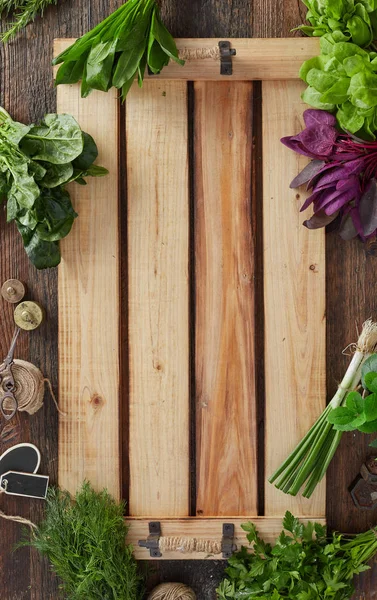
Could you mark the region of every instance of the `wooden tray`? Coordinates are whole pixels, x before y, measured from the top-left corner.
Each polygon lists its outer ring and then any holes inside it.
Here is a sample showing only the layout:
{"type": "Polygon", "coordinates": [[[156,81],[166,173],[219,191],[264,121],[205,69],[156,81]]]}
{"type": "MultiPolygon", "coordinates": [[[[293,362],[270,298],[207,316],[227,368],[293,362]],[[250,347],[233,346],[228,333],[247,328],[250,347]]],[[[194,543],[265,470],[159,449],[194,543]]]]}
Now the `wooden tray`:
{"type": "MultiPolygon", "coordinates": [[[[58,111],[72,114],[97,141],[100,153],[98,163],[110,169],[110,176],[71,188],[79,218],[62,246],[63,261],[59,269],[59,329],[60,403],[67,416],[59,419],[59,484],[73,492],[86,477],[98,488],[107,487],[115,497],[127,494],[131,527],[130,536],[137,558],[148,558],[148,551],[137,546],[138,540],[147,538],[149,521],[161,521],[163,535],[220,538],[222,522],[235,523],[237,544],[246,542],[239,525],[247,519],[257,520],[260,532],[271,540],[281,529],[281,517],[288,508],[297,516],[324,521],[326,488],[323,481],[310,501],[283,495],[265,480],[312,424],[325,406],[325,270],[324,231],[310,232],[301,225],[305,217],[298,209],[305,195],[287,187],[307,160],[282,147],[279,138],[301,130],[304,105],[299,97],[304,85],[297,79],[300,63],[318,52],[318,40],[299,38],[272,40],[230,40],[237,53],[233,60],[233,76],[221,76],[217,40],[178,40],[178,46],[188,61],[183,69],[173,64],[146,82],[141,91],[135,85],[122,108],[115,90],[81,99],[78,85],[58,86],[58,111]]],[[[56,55],[74,40],[56,40],[56,55]]],[[[163,558],[183,558],[179,552],[166,554],[163,558]]],[[[185,558],[204,558],[199,553],[185,558]]]]}

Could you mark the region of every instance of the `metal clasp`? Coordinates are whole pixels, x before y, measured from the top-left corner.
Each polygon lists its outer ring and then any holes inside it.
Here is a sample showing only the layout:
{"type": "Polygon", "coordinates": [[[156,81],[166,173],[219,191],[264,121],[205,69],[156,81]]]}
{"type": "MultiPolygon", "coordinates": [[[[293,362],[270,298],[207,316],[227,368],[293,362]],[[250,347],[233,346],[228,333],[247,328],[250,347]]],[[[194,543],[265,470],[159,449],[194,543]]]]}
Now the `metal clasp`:
{"type": "Polygon", "coordinates": [[[220,74],[222,75],[229,76],[233,74],[232,57],[236,55],[236,49],[232,49],[229,41],[220,41],[218,45],[220,52],[220,74]]]}

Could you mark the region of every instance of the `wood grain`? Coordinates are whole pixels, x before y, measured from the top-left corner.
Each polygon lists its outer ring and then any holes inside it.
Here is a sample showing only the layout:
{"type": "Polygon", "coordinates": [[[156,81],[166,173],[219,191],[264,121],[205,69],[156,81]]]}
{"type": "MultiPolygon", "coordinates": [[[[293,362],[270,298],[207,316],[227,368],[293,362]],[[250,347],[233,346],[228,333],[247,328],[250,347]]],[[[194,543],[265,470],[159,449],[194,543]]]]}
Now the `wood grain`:
{"type": "MultiPolygon", "coordinates": [[[[225,77],[226,80],[243,81],[262,80],[266,81],[298,79],[299,70],[303,61],[319,53],[319,40],[315,38],[300,38],[285,39],[248,39],[236,38],[231,40],[231,47],[236,50],[236,56],[232,57],[233,69],[232,75],[225,77]]],[[[180,55],[186,62],[183,68],[172,60],[158,76],[159,80],[224,80],[224,76],[220,74],[220,58],[218,46],[219,38],[212,38],[196,39],[185,38],[176,40],[180,55]]],[[[55,41],[56,55],[62,51],[75,40],[73,39],[67,40],[61,39],[55,41]]],[[[156,75],[150,75],[153,79],[156,75]]]]}
{"type": "Polygon", "coordinates": [[[79,217],[70,234],[62,244],[62,262],[59,268],[59,396],[61,408],[67,415],[60,417],[59,438],[59,484],[73,493],[87,478],[97,490],[106,487],[116,499],[120,496],[119,358],[119,251],[118,228],[118,100],[114,90],[107,94],[93,93],[86,101],[80,98],[79,85],[59,87],[57,101],[58,111],[73,115],[83,129],[93,136],[99,148],[98,164],[106,165],[110,173],[107,177],[94,179],[84,187],[72,185],[70,189],[74,205],[79,217]]]}
{"type": "Polygon", "coordinates": [[[189,229],[187,87],[184,82],[147,82],[142,91],[135,87],[128,97],[126,111],[128,212],[129,341],[130,419],[129,455],[130,467],[130,513],[134,515],[184,516],[189,514],[189,322],[188,241],[189,229]]]}
{"type": "MultiPolygon", "coordinates": [[[[245,518],[239,518],[235,516],[228,516],[226,520],[222,518],[197,518],[175,519],[160,519],[162,536],[171,537],[198,538],[198,539],[218,541],[222,539],[222,526],[225,521],[234,524],[235,528],[234,542],[238,550],[243,546],[249,546],[245,531],[240,527],[245,522],[245,518]]],[[[141,560],[149,558],[149,550],[138,546],[138,541],[147,539],[149,532],[149,519],[127,519],[126,520],[130,527],[128,538],[129,542],[134,546],[134,552],[137,559],[141,560]]],[[[252,521],[256,526],[261,537],[268,543],[273,543],[282,530],[281,518],[253,517],[252,521]]],[[[198,560],[202,559],[209,560],[223,559],[221,555],[209,555],[205,553],[183,553],[178,550],[165,553],[162,558],[166,560],[198,560]]],[[[325,520],[319,516],[315,521],[325,525],[325,520]]],[[[309,519],[302,519],[303,524],[309,519]]]]}
{"type": "MultiPolygon", "coordinates": [[[[299,132],[302,128],[302,114],[305,107],[300,99],[302,85],[297,82],[262,82],[263,129],[263,170],[264,271],[265,343],[266,429],[266,475],[270,476],[296,445],[321,413],[326,404],[325,360],[326,340],[325,315],[325,251],[323,230],[311,231],[302,226],[303,216],[298,209],[303,200],[297,192],[288,188],[289,182],[305,166],[307,159],[292,152],[278,141],[281,137],[299,132]]],[[[289,497],[267,482],[265,490],[265,514],[269,516],[282,515],[288,509],[297,516],[325,515],[325,485],[322,481],[309,501],[300,497],[289,497]]]]}
{"type": "Polygon", "coordinates": [[[195,82],[195,302],[196,312],[195,325],[196,339],[195,344],[197,440],[197,515],[257,515],[257,486],[254,323],[254,234],[251,223],[252,100],[252,83],[195,82]]]}

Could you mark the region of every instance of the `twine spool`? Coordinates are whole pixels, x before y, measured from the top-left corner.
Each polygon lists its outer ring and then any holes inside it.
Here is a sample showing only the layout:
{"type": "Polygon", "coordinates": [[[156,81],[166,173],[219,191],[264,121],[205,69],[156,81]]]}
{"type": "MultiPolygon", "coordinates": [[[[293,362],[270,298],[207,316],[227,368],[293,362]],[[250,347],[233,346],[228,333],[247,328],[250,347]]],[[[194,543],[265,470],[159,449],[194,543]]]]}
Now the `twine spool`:
{"type": "Polygon", "coordinates": [[[148,597],[148,600],[196,600],[196,595],[194,591],[189,587],[181,583],[162,583],[153,590],[148,597]]]}
{"type": "MultiPolygon", "coordinates": [[[[31,415],[37,412],[43,406],[43,402],[46,382],[49,387],[50,392],[58,411],[60,412],[50,381],[44,377],[41,371],[33,364],[24,360],[15,359],[12,368],[12,372],[15,383],[15,388],[14,395],[18,404],[18,410],[22,412],[25,411],[31,415]]],[[[5,399],[3,407],[5,411],[11,411],[13,404],[11,400],[5,399]]]]}

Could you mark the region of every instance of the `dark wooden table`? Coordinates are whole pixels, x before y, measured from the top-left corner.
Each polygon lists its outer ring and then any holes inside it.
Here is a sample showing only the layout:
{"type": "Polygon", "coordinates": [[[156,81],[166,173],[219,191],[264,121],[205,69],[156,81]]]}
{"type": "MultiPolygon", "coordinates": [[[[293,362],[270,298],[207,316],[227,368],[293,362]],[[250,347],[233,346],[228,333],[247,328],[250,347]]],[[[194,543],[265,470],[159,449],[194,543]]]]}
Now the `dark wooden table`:
{"type": "MultiPolygon", "coordinates": [[[[0,71],[1,103],[14,118],[26,122],[38,120],[47,112],[55,112],[55,94],[50,63],[54,38],[80,36],[121,4],[123,0],[58,0],[58,7],[50,10],[13,43],[1,48],[1,66],[0,71]]],[[[333,393],[344,372],[348,360],[339,351],[356,338],[356,326],[372,315],[376,319],[377,243],[372,241],[366,247],[357,242],[343,243],[333,234],[328,234],[326,246],[327,266],[327,378],[329,395],[333,393]]],[[[162,0],[162,12],[168,26],[176,37],[282,37],[291,35],[290,29],[304,20],[305,8],[299,0],[184,0],[174,1],[162,0]]],[[[1,223],[0,282],[14,276],[27,283],[29,297],[39,301],[47,308],[47,318],[40,330],[29,335],[22,335],[18,344],[17,357],[31,360],[40,366],[57,390],[57,271],[38,273],[27,261],[18,234],[13,227],[6,225],[4,212],[1,223]]],[[[58,597],[57,583],[48,566],[35,552],[25,548],[12,553],[12,548],[20,535],[20,526],[2,521],[0,525],[0,587],[2,600],[51,600],[58,597]]],[[[328,523],[331,528],[352,532],[362,531],[376,524],[377,511],[361,513],[354,508],[347,489],[352,475],[356,473],[369,451],[363,436],[344,435],[341,447],[328,471],[328,523]]],[[[54,483],[57,477],[57,414],[52,402],[47,401],[44,410],[31,418],[20,416],[0,433],[0,452],[18,442],[33,441],[42,451],[41,473],[48,473],[54,483]]],[[[215,589],[223,570],[223,562],[154,562],[150,585],[159,581],[181,580],[195,587],[199,600],[215,599],[215,589]]],[[[17,513],[38,522],[42,513],[42,503],[1,498],[0,506],[10,513],[17,513]]],[[[372,600],[377,597],[377,566],[359,578],[355,599],[372,600]]],[[[6,352],[13,332],[11,308],[1,302],[2,316],[0,351],[6,352]]]]}

